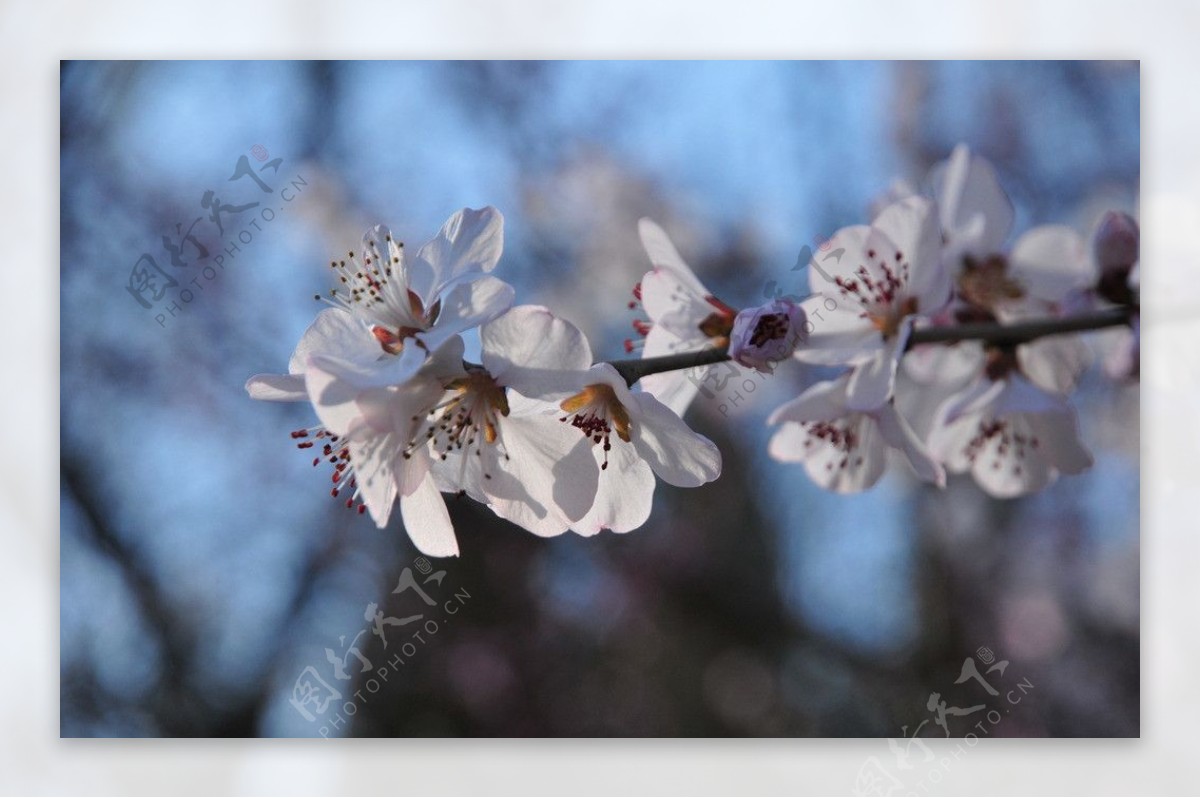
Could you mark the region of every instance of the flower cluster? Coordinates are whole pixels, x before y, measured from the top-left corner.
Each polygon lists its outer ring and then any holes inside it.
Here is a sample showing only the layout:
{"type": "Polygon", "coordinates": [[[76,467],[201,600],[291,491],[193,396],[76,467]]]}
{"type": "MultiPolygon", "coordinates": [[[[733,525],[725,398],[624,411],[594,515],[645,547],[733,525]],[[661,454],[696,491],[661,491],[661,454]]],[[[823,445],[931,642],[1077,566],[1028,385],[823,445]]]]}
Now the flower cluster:
{"type": "MultiPolygon", "coordinates": [[[[945,472],[970,472],[983,491],[997,497],[1013,497],[1042,489],[1062,474],[1080,473],[1093,459],[1080,442],[1075,414],[1067,399],[1088,363],[1090,350],[1078,335],[1056,335],[1013,345],[1000,345],[978,340],[911,346],[913,330],[976,323],[1010,324],[1031,319],[1051,319],[1098,308],[1107,303],[1136,306],[1137,223],[1125,214],[1108,214],[1096,231],[1091,254],[1078,232],[1060,225],[1039,226],[1023,233],[1007,252],[1003,247],[1014,223],[1014,209],[989,163],[960,146],[930,174],[931,196],[893,196],[869,224],[842,228],[830,239],[828,249],[837,255],[810,270],[811,297],[803,307],[824,309],[821,323],[794,356],[803,362],[847,368],[836,380],[816,384],[774,413],[769,422],[780,426],[769,447],[776,460],[803,463],[813,481],[839,493],[870,488],[882,475],[888,447],[901,451],[919,478],[943,486],[945,472]],[[929,430],[919,438],[899,409],[916,405],[935,408],[929,430]]],[[[1136,314],[1122,367],[1127,375],[1136,369],[1136,314]]]]}
{"type": "MultiPolygon", "coordinates": [[[[984,491],[1003,498],[1028,493],[1090,466],[1068,398],[1090,358],[1079,336],[1063,334],[1005,343],[978,335],[942,336],[939,343],[915,343],[932,330],[1061,318],[1111,305],[1137,309],[1138,226],[1124,213],[1105,216],[1089,248],[1074,230],[1056,225],[1033,228],[1004,250],[1015,216],[990,164],[960,147],[930,175],[931,194],[895,193],[868,224],[839,229],[810,265],[810,297],[797,303],[785,298],[740,310],[719,299],[697,277],[658,224],[643,218],[638,229],[651,266],[633,291],[637,338],[624,343],[640,359],[598,363],[583,333],[542,306],[514,305],[515,290],[493,274],[503,249],[503,218],[495,208],[459,210],[413,257],[381,226],[367,232],[360,248],[330,262],[337,286],[296,347],[285,375],[256,375],[245,386],[253,399],[310,402],[320,424],[291,433],[297,444],[331,467],[331,495],[385,527],[396,504],[413,543],[428,556],[455,556],[459,549],[443,493],[466,495],[534,534],[627,532],[647,521],[657,478],[679,487],[698,487],[720,476],[721,452],[681,419],[719,358],[768,374],[792,359],[841,371],[809,386],[770,415],[772,457],[801,464],[818,485],[844,494],[869,488],[884,474],[889,450],[899,451],[919,479],[944,486],[947,472],[970,472],[984,491]],[[465,362],[463,333],[474,330],[480,341],[480,363],[465,362]],[[934,408],[919,425],[910,417],[913,407],[934,408]]],[[[1115,376],[1136,376],[1139,325],[1134,321],[1108,367],[1115,376]]]]}
{"type": "Polygon", "coordinates": [[[495,208],[458,211],[412,259],[386,229],[377,227],[364,237],[362,248],[330,263],[340,286],[325,299],[332,307],[321,312],[297,345],[286,375],[258,375],[247,381],[248,394],[257,399],[311,402],[321,425],[291,433],[300,449],[313,449],[315,466],[324,461],[332,466],[332,494],[385,527],[397,502],[409,535],[420,551],[432,556],[455,556],[459,549],[442,493],[464,493],[536,535],[551,536],[570,530],[589,536],[607,528],[621,533],[639,527],[649,515],[656,476],[678,487],[697,487],[720,475],[721,454],[709,440],[689,429],[678,415],[646,391],[632,391],[611,365],[595,362],[583,333],[541,306],[513,306],[515,291],[491,273],[502,255],[503,219],[495,208]],[[477,328],[482,347],[481,364],[464,362],[462,333],[477,328]]]}

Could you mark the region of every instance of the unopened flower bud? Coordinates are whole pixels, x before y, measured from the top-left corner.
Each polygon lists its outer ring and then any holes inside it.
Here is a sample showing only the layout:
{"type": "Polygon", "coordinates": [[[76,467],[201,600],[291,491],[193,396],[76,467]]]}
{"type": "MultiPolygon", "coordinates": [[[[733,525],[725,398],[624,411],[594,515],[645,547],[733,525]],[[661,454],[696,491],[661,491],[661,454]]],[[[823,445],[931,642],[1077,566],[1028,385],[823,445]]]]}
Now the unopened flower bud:
{"type": "Polygon", "coordinates": [[[1132,293],[1129,287],[1129,273],[1139,258],[1139,227],[1137,221],[1127,214],[1120,212],[1108,212],[1103,218],[1096,232],[1093,242],[1093,251],[1099,274],[1097,292],[1106,299],[1119,304],[1129,304],[1132,300],[1132,293]]]}
{"type": "Polygon", "coordinates": [[[806,337],[804,327],[806,319],[805,311],[788,299],[777,299],[766,304],[740,311],[735,318],[730,336],[729,354],[732,359],[741,364],[769,374],[777,363],[787,358],[806,337]]]}

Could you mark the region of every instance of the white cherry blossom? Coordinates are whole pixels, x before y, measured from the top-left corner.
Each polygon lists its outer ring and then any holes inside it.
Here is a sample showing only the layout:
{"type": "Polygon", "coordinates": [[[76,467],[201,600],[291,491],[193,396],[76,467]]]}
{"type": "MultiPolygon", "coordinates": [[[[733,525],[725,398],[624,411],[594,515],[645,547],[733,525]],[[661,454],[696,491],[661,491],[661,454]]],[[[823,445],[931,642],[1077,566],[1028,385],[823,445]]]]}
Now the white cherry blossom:
{"type": "MultiPolygon", "coordinates": [[[[728,345],[737,311],[715,297],[698,279],[661,227],[648,218],[639,220],[639,236],[654,268],[645,274],[635,290],[635,297],[645,310],[648,320],[634,321],[635,330],[645,338],[641,357],[653,357],[728,345]]],[[[640,385],[678,414],[682,414],[691,403],[713,366],[702,366],[686,371],[666,372],[642,377],[640,385]]],[[[626,352],[632,352],[637,346],[634,339],[626,340],[626,352]]]]}
{"type": "Polygon", "coordinates": [[[562,374],[545,375],[537,398],[555,402],[555,407],[543,411],[588,443],[600,473],[592,506],[586,515],[571,526],[579,534],[589,536],[606,529],[621,533],[640,527],[650,515],[656,477],[677,487],[697,487],[720,476],[721,454],[713,442],[691,430],[677,414],[647,391],[631,391],[613,365],[599,362],[589,368],[571,373],[564,383],[562,374]]]}
{"type": "Polygon", "coordinates": [[[541,536],[560,534],[589,510],[596,490],[597,467],[589,444],[546,413],[554,406],[527,400],[518,393],[569,382],[554,376],[590,365],[590,353],[580,331],[541,308],[522,305],[481,327],[482,365],[463,365],[461,339],[451,339],[417,374],[399,386],[376,386],[358,371],[319,355],[310,358],[307,381],[312,400],[327,429],[347,438],[355,482],[378,526],[385,526],[397,495],[407,530],[424,553],[439,556],[457,553],[457,546],[441,492],[464,492],[487,505],[497,514],[541,536]]]}
{"type": "Polygon", "coordinates": [[[806,345],[796,350],[795,358],[815,364],[855,366],[847,385],[847,408],[866,412],[880,407],[892,397],[897,366],[906,348],[913,320],[938,312],[948,302],[952,285],[940,262],[941,242],[933,202],[920,197],[908,197],[886,207],[870,226],[860,225],[840,229],[829,241],[830,255],[810,271],[810,285],[813,295],[802,303],[813,328],[806,345]]]}
{"type": "Polygon", "coordinates": [[[873,486],[884,473],[889,447],[901,451],[919,478],[944,486],[944,472],[890,401],[871,411],[854,411],[847,406],[848,387],[852,376],[847,374],[835,380],[817,383],[796,398],[775,409],[767,423],[781,426],[769,443],[769,455],[782,462],[802,463],[811,479],[821,487],[840,493],[855,493],[873,486]]]}
{"type": "Polygon", "coordinates": [[[514,294],[512,287],[489,274],[498,262],[503,248],[503,218],[499,211],[490,206],[479,210],[462,209],[450,217],[435,237],[420,247],[415,257],[408,259],[403,246],[385,227],[377,226],[364,236],[362,249],[330,263],[341,285],[332,291],[327,301],[353,314],[373,335],[380,356],[366,365],[351,358],[342,358],[375,385],[398,385],[413,375],[425,361],[426,357],[450,339],[495,317],[512,305],[514,294]]]}
{"type": "Polygon", "coordinates": [[[983,376],[961,393],[948,399],[940,408],[929,442],[930,450],[945,463],[948,470],[955,473],[970,472],[983,490],[994,497],[1009,498],[1037,491],[1052,483],[1060,473],[1077,474],[1091,466],[1092,458],[1080,443],[1074,410],[1063,397],[1040,389],[1014,369],[997,380],[983,376]]]}

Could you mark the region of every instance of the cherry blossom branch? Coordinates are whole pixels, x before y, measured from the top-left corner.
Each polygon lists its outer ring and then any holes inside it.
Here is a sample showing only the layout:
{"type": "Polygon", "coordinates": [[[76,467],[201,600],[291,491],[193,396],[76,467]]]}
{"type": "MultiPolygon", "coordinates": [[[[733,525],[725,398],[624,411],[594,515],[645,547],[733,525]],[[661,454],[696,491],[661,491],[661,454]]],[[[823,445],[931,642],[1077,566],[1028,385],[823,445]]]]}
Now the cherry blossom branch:
{"type": "Polygon", "coordinates": [[[609,362],[625,380],[630,387],[641,378],[653,374],[685,369],[723,362],[730,359],[725,346],[707,348],[702,350],[642,359],[629,359],[609,362]]]}
{"type": "MultiPolygon", "coordinates": [[[[968,340],[979,340],[997,346],[1014,346],[1049,336],[1082,332],[1126,325],[1138,312],[1137,306],[1123,306],[1062,318],[1057,317],[1026,320],[1010,324],[990,323],[969,323],[950,326],[928,327],[914,330],[909,339],[908,348],[923,344],[952,343],[968,340]]],[[[648,375],[719,363],[730,359],[726,347],[713,347],[698,351],[641,359],[616,360],[609,362],[631,386],[639,379],[648,375]]]]}
{"type": "Polygon", "coordinates": [[[1042,318],[1007,324],[985,322],[923,328],[914,330],[910,337],[908,345],[910,349],[916,345],[936,343],[952,343],[967,340],[981,340],[996,346],[1015,346],[1048,336],[1089,331],[1128,324],[1138,310],[1136,306],[1112,308],[1063,318],[1042,318]]]}

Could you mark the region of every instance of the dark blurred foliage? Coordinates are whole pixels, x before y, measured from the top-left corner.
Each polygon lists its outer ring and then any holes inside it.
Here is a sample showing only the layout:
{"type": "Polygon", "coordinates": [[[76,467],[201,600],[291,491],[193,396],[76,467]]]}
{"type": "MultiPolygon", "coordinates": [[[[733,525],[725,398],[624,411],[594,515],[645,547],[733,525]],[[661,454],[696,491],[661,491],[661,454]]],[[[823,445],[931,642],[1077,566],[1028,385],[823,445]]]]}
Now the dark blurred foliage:
{"type": "MultiPolygon", "coordinates": [[[[894,175],[916,182],[960,140],[994,161],[1018,208],[1018,227],[1058,221],[1086,227],[1106,208],[1133,209],[1138,185],[1138,67],[1123,63],[688,64],[684,63],[65,63],[62,78],[62,521],[61,728],[63,736],[365,735],[903,736],[902,727],[940,736],[925,705],[932,691],[958,706],[996,700],[957,680],[965,659],[987,646],[1008,670],[985,677],[1009,689],[1022,679],[1035,687],[992,736],[1127,736],[1139,733],[1137,388],[1090,376],[1076,399],[1096,469],[1022,501],[991,501],[965,478],[941,492],[916,485],[901,467],[866,496],[833,497],[809,485],[802,472],[766,459],[764,416],[814,377],[803,368],[754,383],[735,404],[730,394],[699,400],[687,420],[719,444],[726,462],[719,482],[694,491],[659,485],[651,521],[632,534],[536,539],[463,498],[449,499],[463,557],[434,564],[445,571],[432,609],[389,591],[418,558],[397,518],[385,532],[327,498],[328,478],[291,447],[287,431],[312,423],[308,407],[251,403],[241,386],[250,373],[282,370],[324,287],[323,261],[381,220],[418,243],[458,206],[496,204],[508,217],[501,272],[524,302],[546,303],[586,330],[599,357],[618,357],[629,325],[628,291],[647,266],[634,232],[638,216],[651,215],[667,228],[701,277],[735,305],[758,301],[773,280],[790,292],[804,289],[791,267],[801,246],[863,217],[894,175]],[[307,187],[177,314],[161,325],[123,289],[136,259],[198,210],[205,188],[248,196],[227,174],[256,143],[284,158],[275,186],[303,174],[307,187]],[[440,627],[387,679],[367,687],[415,625],[389,629],[386,651],[363,615],[371,602],[386,616],[437,616],[440,627]],[[288,701],[308,666],[345,696],[310,723],[288,701]],[[373,671],[337,681],[323,650],[342,652],[356,638],[373,671]],[[357,689],[353,715],[334,727],[329,721],[357,689]],[[442,607],[458,590],[470,595],[452,617],[442,607]]],[[[207,234],[214,255],[231,240],[207,234]]],[[[951,719],[957,737],[977,720],[951,719]]],[[[197,277],[198,264],[169,273],[197,277]]]]}

